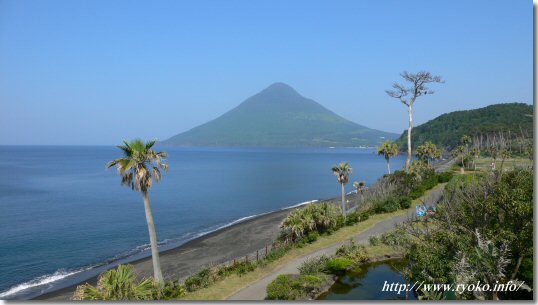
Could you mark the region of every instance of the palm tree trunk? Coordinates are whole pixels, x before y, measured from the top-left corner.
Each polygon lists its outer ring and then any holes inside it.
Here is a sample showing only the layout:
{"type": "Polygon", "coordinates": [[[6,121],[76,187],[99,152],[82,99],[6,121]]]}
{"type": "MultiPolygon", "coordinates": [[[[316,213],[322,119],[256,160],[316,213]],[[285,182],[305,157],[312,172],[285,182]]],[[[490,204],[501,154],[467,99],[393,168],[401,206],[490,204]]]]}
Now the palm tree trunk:
{"type": "Polygon", "coordinates": [[[146,218],[148,226],[151,247],[153,267],[154,271],[154,278],[157,283],[162,283],[164,282],[160,265],[160,261],[158,249],[157,244],[157,238],[151,206],[151,202],[148,193],[144,191],[144,203],[146,218]]]}
{"type": "Polygon", "coordinates": [[[521,254],[518,258],[517,263],[515,269],[512,274],[511,276],[511,280],[514,280],[516,277],[520,267],[523,259],[525,257],[522,255],[521,254]]]}
{"type": "Polygon", "coordinates": [[[408,106],[409,116],[409,125],[407,137],[408,155],[408,157],[406,163],[406,171],[409,171],[409,168],[411,163],[412,153],[411,141],[412,123],[412,106],[410,105],[408,106]]]}
{"type": "Polygon", "coordinates": [[[346,218],[345,201],[345,192],[344,183],[341,183],[342,189],[342,212],[344,219],[346,218]]]}
{"type": "Polygon", "coordinates": [[[390,159],[387,159],[387,163],[388,173],[390,176],[391,172],[390,163],[390,159]]]}

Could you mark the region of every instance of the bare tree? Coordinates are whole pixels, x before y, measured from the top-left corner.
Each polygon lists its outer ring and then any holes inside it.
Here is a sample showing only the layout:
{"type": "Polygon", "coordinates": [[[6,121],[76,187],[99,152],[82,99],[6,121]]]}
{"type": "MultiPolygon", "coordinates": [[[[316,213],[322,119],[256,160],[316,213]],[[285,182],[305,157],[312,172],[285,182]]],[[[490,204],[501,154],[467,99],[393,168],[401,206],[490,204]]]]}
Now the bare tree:
{"type": "Polygon", "coordinates": [[[415,74],[404,71],[401,75],[405,81],[412,83],[411,87],[406,87],[398,83],[392,84],[393,90],[386,90],[386,93],[391,97],[399,99],[402,103],[408,107],[409,117],[409,126],[407,135],[408,157],[406,164],[406,169],[408,172],[412,157],[411,135],[412,127],[413,106],[417,98],[423,95],[431,94],[435,93],[427,87],[427,84],[432,83],[444,83],[440,76],[433,76],[430,72],[422,71],[415,74]]]}

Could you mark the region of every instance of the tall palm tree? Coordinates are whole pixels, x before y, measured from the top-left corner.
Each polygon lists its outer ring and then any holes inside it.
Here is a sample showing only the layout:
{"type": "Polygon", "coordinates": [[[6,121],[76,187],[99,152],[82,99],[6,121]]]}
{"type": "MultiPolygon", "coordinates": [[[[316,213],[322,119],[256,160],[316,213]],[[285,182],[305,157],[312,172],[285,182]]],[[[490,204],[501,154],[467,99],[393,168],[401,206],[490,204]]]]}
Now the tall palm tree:
{"type": "Polygon", "coordinates": [[[395,156],[399,154],[399,149],[396,143],[394,143],[389,140],[386,140],[378,149],[378,155],[383,155],[385,158],[387,162],[388,174],[391,174],[390,163],[390,159],[395,156]]]}
{"type": "Polygon", "coordinates": [[[150,198],[148,193],[153,183],[153,178],[158,183],[161,178],[161,170],[168,170],[168,165],[162,161],[168,156],[165,152],[157,152],[151,149],[156,142],[155,140],[144,143],[141,139],[136,139],[129,142],[124,141],[124,145],[116,146],[123,151],[124,157],[111,161],[106,165],[109,168],[116,166],[122,179],[122,185],[128,186],[133,190],[141,192],[143,195],[146,218],[149,232],[155,281],[160,284],[164,282],[160,265],[159,253],[157,246],[157,238],[151,206],[150,198]]]}
{"type": "Polygon", "coordinates": [[[341,185],[342,191],[342,214],[345,219],[346,216],[345,211],[345,184],[347,184],[349,180],[349,176],[352,172],[352,168],[350,166],[348,162],[341,162],[339,166],[334,165],[332,168],[332,172],[337,176],[338,181],[341,185]]]}

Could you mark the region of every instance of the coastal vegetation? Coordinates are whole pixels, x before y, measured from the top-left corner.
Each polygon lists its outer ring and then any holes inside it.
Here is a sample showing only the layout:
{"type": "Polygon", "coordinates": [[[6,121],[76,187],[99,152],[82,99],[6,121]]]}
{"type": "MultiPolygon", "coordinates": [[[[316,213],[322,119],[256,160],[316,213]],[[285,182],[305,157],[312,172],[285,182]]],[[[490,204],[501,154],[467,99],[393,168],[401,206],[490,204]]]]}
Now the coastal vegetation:
{"type": "MultiPolygon", "coordinates": [[[[532,281],[532,174],[529,168],[513,166],[509,170],[503,167],[512,157],[510,150],[497,142],[485,147],[477,145],[476,138],[464,134],[460,139],[460,145],[451,151],[462,170],[460,176],[449,170],[437,174],[431,162],[441,157],[441,150],[430,140],[417,147],[416,153],[419,159],[411,162],[405,169],[389,173],[367,188],[364,182],[354,182],[358,200],[355,209],[346,209],[345,186],[352,171],[350,163],[344,162],[331,168],[342,188],[341,208],[334,202],[312,203],[294,210],[282,221],[280,234],[264,257],[252,261],[246,257],[241,261],[205,267],[183,280],[161,283],[151,279],[154,299],[172,296],[183,299],[220,299],[230,295],[246,284],[273,272],[290,260],[346,239],[381,220],[407,213],[408,209],[425,202],[425,197],[432,188],[445,189],[440,201],[430,199],[430,212],[419,218],[415,218],[400,226],[397,230],[370,237],[370,246],[366,248],[352,243],[340,246],[334,255],[317,257],[306,260],[299,268],[299,274],[282,274],[267,286],[267,298],[278,300],[312,299],[327,289],[335,277],[372,259],[366,249],[384,247],[385,253],[402,253],[410,264],[402,271],[408,280],[444,283],[471,283],[478,280],[491,285],[500,281],[513,281],[527,288],[532,281]],[[481,154],[493,159],[494,165],[500,157],[500,166],[476,172],[484,162],[481,154]],[[474,170],[464,173],[463,169],[470,167],[474,170]]],[[[462,293],[458,295],[445,291],[438,293],[417,289],[416,294],[419,299],[492,299],[529,297],[522,290],[517,293],[462,293]]],[[[87,284],[78,288],[75,298],[88,299],[114,296],[99,286],[93,287],[87,284]]],[[[396,143],[385,142],[379,149],[380,155],[397,154],[396,143]]],[[[145,292],[140,295],[128,294],[134,299],[143,299],[149,295],[145,292]]],[[[144,281],[127,285],[135,288],[142,284],[147,285],[144,281]]],[[[526,146],[525,153],[532,166],[532,159],[526,146]]]]}
{"type": "Polygon", "coordinates": [[[124,156],[109,162],[106,167],[110,168],[116,166],[121,177],[121,181],[122,185],[129,187],[133,190],[141,192],[143,196],[146,217],[150,239],[154,274],[154,280],[158,283],[164,283],[161,269],[157,244],[157,238],[149,193],[149,191],[153,184],[153,179],[158,183],[161,179],[161,170],[168,170],[168,165],[163,161],[168,155],[164,152],[157,152],[152,149],[156,142],[155,140],[144,143],[141,139],[136,139],[129,142],[124,140],[124,145],[116,146],[123,151],[124,156]]]}
{"type": "Polygon", "coordinates": [[[379,156],[380,155],[384,156],[387,162],[387,166],[388,174],[391,174],[390,161],[391,158],[397,156],[399,152],[399,150],[398,145],[389,140],[387,140],[380,146],[379,147],[377,152],[379,156]]]}
{"type": "Polygon", "coordinates": [[[345,162],[341,162],[338,166],[334,165],[332,168],[332,171],[335,176],[337,176],[338,183],[342,184],[341,185],[341,192],[342,192],[341,196],[342,207],[341,205],[342,210],[341,211],[344,218],[344,220],[346,216],[345,197],[346,193],[345,192],[345,184],[347,184],[349,180],[349,176],[350,176],[352,172],[352,168],[350,167],[349,163],[345,162]]]}
{"type": "MultiPolygon", "coordinates": [[[[526,146],[532,146],[533,130],[533,105],[521,103],[493,104],[482,108],[447,113],[413,128],[413,136],[410,143],[414,147],[429,140],[437,146],[449,151],[459,145],[463,136],[468,134],[473,140],[473,146],[477,146],[481,151],[486,151],[488,146],[493,146],[494,142],[501,142],[512,151],[523,156],[526,146]]],[[[401,147],[407,150],[407,132],[404,132],[395,142],[401,147]]]]}
{"type": "Polygon", "coordinates": [[[418,97],[429,94],[435,93],[427,87],[428,84],[433,83],[444,83],[440,76],[433,76],[430,72],[422,71],[415,73],[411,73],[404,71],[401,75],[404,80],[411,83],[410,88],[395,82],[392,86],[393,90],[386,90],[386,92],[389,96],[397,99],[408,108],[409,120],[409,126],[407,132],[407,145],[408,157],[406,163],[406,170],[409,170],[412,158],[412,142],[411,138],[413,125],[413,107],[418,97]]]}

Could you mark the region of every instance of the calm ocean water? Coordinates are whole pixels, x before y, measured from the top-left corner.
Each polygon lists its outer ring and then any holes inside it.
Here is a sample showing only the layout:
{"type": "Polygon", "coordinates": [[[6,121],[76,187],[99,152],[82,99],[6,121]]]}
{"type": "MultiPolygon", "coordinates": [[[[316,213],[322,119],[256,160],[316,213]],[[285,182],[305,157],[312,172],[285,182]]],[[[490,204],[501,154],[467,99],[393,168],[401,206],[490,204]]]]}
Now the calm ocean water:
{"type": "MultiPolygon", "coordinates": [[[[106,263],[129,260],[146,255],[149,241],[141,194],[121,186],[116,170],[105,170],[105,163],[121,155],[116,147],[80,146],[76,147],[60,146],[53,147],[37,146],[0,146],[0,275],[0,299],[29,297],[58,288],[77,277],[84,279],[106,267],[106,263]]],[[[339,196],[340,188],[330,170],[331,166],[342,161],[349,161],[354,170],[351,181],[365,180],[369,185],[386,172],[385,159],[377,156],[374,149],[302,149],[176,148],[164,147],[169,154],[170,171],[164,174],[163,181],[152,188],[150,193],[158,236],[164,249],[176,246],[188,240],[243,218],[277,210],[310,200],[339,196]]],[[[402,168],[405,161],[402,156],[392,161],[392,169],[402,168]]],[[[352,191],[352,182],[345,189],[352,191]]]]}

